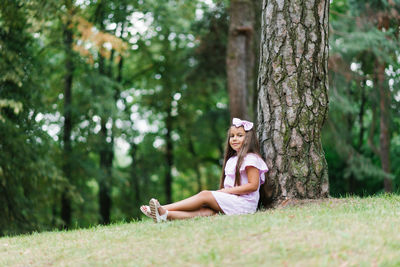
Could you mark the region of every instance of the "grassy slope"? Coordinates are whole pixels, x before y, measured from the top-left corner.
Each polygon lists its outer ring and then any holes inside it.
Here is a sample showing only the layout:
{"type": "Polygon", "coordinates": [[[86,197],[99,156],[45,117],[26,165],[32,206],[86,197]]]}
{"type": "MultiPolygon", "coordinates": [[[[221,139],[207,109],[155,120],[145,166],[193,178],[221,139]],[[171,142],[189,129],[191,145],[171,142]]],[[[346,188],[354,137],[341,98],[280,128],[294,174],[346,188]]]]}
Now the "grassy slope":
{"type": "Polygon", "coordinates": [[[319,203],[311,203],[242,216],[218,216],[157,224],[149,220],[67,232],[51,232],[7,238],[0,238],[0,266],[118,266],[145,266],[157,264],[179,266],[207,265],[216,266],[226,265],[241,266],[353,266],[400,266],[400,196],[393,195],[362,199],[356,198],[348,198],[340,200],[329,200],[319,203]]]}

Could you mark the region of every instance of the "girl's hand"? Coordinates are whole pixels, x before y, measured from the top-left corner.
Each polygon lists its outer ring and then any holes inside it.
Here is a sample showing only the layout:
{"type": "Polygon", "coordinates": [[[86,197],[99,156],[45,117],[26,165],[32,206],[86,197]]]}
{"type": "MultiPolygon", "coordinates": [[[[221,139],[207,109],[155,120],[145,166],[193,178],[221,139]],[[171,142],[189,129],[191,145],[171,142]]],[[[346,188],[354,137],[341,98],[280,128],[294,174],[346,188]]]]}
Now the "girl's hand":
{"type": "Polygon", "coordinates": [[[248,183],[239,186],[235,186],[230,188],[223,188],[217,191],[231,194],[237,195],[241,195],[248,194],[254,192],[258,189],[259,183],[259,171],[256,167],[250,166],[246,166],[246,171],[248,179],[248,183]]]}

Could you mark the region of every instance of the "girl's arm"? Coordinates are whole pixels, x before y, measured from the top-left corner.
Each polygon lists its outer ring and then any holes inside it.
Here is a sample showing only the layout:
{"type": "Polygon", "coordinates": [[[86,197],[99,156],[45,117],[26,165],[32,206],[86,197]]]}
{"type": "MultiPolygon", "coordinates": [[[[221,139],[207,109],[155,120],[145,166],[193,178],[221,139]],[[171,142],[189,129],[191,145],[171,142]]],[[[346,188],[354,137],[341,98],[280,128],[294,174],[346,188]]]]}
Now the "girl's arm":
{"type": "Polygon", "coordinates": [[[224,188],[217,191],[228,193],[230,194],[241,195],[251,193],[257,190],[259,185],[259,170],[256,168],[252,166],[248,166],[245,170],[248,178],[248,183],[243,185],[237,186],[230,188],[224,188]]]}

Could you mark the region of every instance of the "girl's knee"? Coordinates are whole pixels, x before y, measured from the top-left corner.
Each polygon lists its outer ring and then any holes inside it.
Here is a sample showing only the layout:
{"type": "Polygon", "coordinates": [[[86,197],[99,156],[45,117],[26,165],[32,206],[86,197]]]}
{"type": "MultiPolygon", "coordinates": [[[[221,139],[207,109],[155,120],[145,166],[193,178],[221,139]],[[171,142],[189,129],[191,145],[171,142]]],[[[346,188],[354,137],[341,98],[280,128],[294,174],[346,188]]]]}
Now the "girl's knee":
{"type": "Polygon", "coordinates": [[[205,190],[202,191],[197,194],[201,197],[207,198],[208,197],[212,194],[211,191],[205,190]]]}
{"type": "Polygon", "coordinates": [[[198,195],[202,196],[206,194],[207,194],[208,191],[207,190],[203,190],[199,192],[198,195]]]}

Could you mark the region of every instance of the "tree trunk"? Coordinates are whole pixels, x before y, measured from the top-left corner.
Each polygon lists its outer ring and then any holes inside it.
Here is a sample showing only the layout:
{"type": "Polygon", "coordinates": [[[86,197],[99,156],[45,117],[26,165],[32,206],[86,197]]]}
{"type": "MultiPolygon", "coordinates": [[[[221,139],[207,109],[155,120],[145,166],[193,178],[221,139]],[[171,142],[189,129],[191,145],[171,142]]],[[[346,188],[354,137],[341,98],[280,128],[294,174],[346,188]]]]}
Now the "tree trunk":
{"type": "Polygon", "coordinates": [[[166,133],[165,137],[166,145],[166,150],[165,157],[167,165],[166,168],[165,181],[165,185],[166,199],[167,203],[172,203],[172,178],[173,156],[173,142],[171,134],[172,132],[173,127],[172,123],[173,119],[171,113],[171,109],[172,107],[170,105],[168,112],[166,120],[166,133]]]}
{"type": "MultiPolygon", "coordinates": [[[[386,88],[385,84],[385,64],[377,62],[376,66],[378,85],[380,97],[380,148],[379,152],[381,161],[382,168],[385,173],[390,174],[390,138],[389,121],[390,95],[390,91],[386,88]]],[[[392,192],[392,182],[390,178],[384,177],[384,192],[392,192]]]]}
{"type": "MultiPolygon", "coordinates": [[[[71,154],[72,150],[71,145],[72,118],[71,114],[72,104],[72,88],[73,72],[74,70],[72,53],[73,33],[70,27],[72,22],[70,14],[68,14],[68,18],[64,26],[63,35],[64,39],[65,61],[65,67],[66,71],[64,81],[64,116],[63,147],[64,159],[63,170],[64,174],[68,181],[71,181],[71,154]]],[[[71,223],[71,202],[69,188],[67,185],[63,190],[61,198],[61,217],[63,221],[63,228],[69,228],[71,223]]],[[[73,6],[72,5],[69,0],[66,2],[69,12],[73,6]]]]}
{"type": "MultiPolygon", "coordinates": [[[[110,224],[110,219],[112,202],[111,197],[112,164],[114,155],[113,152],[114,137],[112,131],[109,135],[106,125],[107,121],[111,118],[107,111],[103,111],[101,118],[101,129],[100,140],[101,144],[100,151],[100,168],[102,172],[99,183],[99,207],[101,216],[100,221],[101,224],[110,224]],[[110,141],[106,140],[110,137],[110,141]]],[[[99,25],[99,30],[104,32],[105,28],[104,22],[105,14],[105,1],[100,1],[96,9],[95,19],[99,25]]],[[[101,49],[105,49],[100,45],[98,54],[99,62],[99,75],[110,76],[112,75],[106,71],[105,59],[101,53],[101,49]]]]}
{"type": "MultiPolygon", "coordinates": [[[[255,31],[253,44],[253,48],[255,59],[259,59],[260,58],[261,24],[262,7],[263,1],[261,0],[254,0],[254,14],[255,12],[254,21],[254,31],[255,31]]],[[[260,61],[258,60],[254,60],[253,77],[253,85],[252,92],[250,98],[252,99],[250,105],[252,110],[248,113],[252,113],[249,118],[257,124],[257,114],[258,92],[258,88],[256,78],[258,76],[258,72],[260,61]]]]}
{"type": "Polygon", "coordinates": [[[329,0],[308,0],[297,2],[270,0],[264,0],[262,18],[261,61],[259,71],[258,121],[259,125],[258,131],[262,152],[270,169],[265,192],[266,201],[274,202],[289,198],[319,198],[328,196],[328,169],[321,142],[321,129],[327,115],[328,107],[328,70],[327,66],[328,54],[328,22],[329,0]]]}
{"type": "Polygon", "coordinates": [[[136,157],[137,153],[137,146],[132,140],[131,147],[131,156],[132,160],[131,167],[131,182],[133,189],[132,187],[134,194],[134,202],[133,216],[136,218],[140,218],[140,212],[137,212],[141,203],[141,197],[140,178],[137,174],[137,161],[136,157]]]}
{"type": "Polygon", "coordinates": [[[111,186],[112,170],[111,170],[113,158],[113,142],[107,142],[107,134],[106,121],[103,117],[101,120],[101,143],[102,141],[100,152],[100,167],[102,171],[100,179],[99,188],[99,205],[101,218],[100,224],[110,224],[111,204],[111,186]]]}
{"type": "Polygon", "coordinates": [[[122,55],[120,55],[120,59],[118,65],[118,69],[117,82],[120,83],[122,82],[122,69],[124,61],[123,62],[124,57],[123,59],[122,55]]]}
{"type": "Polygon", "coordinates": [[[254,49],[253,45],[254,25],[254,12],[253,1],[247,0],[232,0],[230,6],[230,22],[227,53],[227,72],[228,86],[230,105],[230,111],[231,117],[236,117],[249,119],[249,105],[251,105],[251,97],[253,95],[248,93],[253,91],[254,81],[253,82],[254,72],[254,49]]]}
{"type": "Polygon", "coordinates": [[[198,156],[195,150],[191,134],[190,132],[187,137],[188,139],[188,149],[195,161],[194,164],[195,165],[194,168],[196,175],[197,187],[198,187],[197,191],[199,192],[202,191],[203,186],[202,185],[201,178],[201,174],[198,160],[198,156]]]}
{"type": "Polygon", "coordinates": [[[364,119],[363,121],[365,111],[366,97],[365,93],[366,89],[366,81],[367,80],[363,79],[361,89],[361,95],[360,99],[361,103],[360,104],[360,108],[358,117],[360,130],[358,140],[357,146],[356,148],[358,152],[361,152],[361,148],[363,143],[365,129],[364,126],[364,119]]]}

